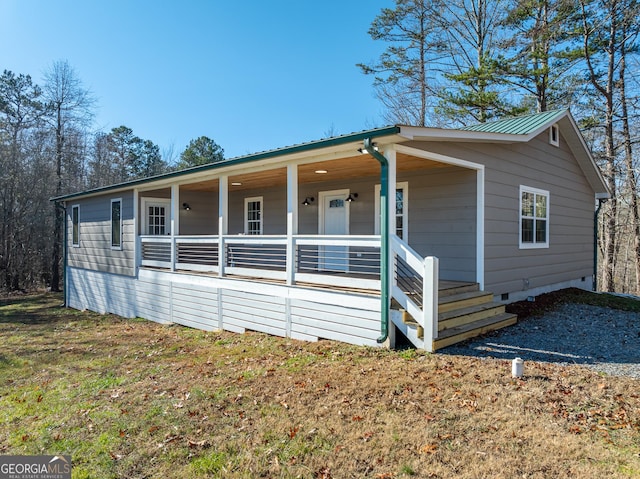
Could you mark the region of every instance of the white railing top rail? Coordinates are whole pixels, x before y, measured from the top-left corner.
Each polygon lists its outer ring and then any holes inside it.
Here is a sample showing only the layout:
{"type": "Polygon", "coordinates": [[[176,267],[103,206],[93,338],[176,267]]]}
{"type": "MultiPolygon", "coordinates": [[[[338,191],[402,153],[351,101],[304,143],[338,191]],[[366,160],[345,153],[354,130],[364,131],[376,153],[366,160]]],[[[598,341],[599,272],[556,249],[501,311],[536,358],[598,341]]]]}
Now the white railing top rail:
{"type": "MultiPolygon", "coordinates": [[[[380,235],[294,235],[293,240],[299,245],[345,246],[355,246],[380,247],[380,235]]],[[[177,243],[217,243],[221,237],[217,235],[178,235],[174,237],[167,235],[140,235],[139,237],[142,242],[169,243],[174,238],[177,243]]],[[[234,235],[223,235],[222,237],[225,243],[232,244],[250,243],[253,244],[285,244],[287,240],[287,235],[252,235],[236,234],[234,235]]]]}
{"type": "Polygon", "coordinates": [[[394,252],[421,276],[424,277],[424,264],[425,258],[422,257],[414,250],[410,246],[394,235],[391,243],[394,252]]]}

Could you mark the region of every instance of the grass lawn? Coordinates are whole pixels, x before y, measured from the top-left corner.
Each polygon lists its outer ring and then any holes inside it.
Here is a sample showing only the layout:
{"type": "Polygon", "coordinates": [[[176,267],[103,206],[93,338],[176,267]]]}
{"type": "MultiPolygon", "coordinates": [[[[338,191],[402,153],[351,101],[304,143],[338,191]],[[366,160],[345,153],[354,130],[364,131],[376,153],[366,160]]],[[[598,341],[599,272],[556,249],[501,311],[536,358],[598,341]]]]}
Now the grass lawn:
{"type": "Polygon", "coordinates": [[[207,333],[192,329],[58,308],[60,296],[44,295],[0,302],[0,454],[71,454],[74,478],[396,478],[593,478],[640,477],[640,384],[636,380],[602,376],[585,369],[527,362],[523,380],[511,379],[511,362],[425,354],[411,350],[391,351],[350,346],[330,341],[307,343],[259,334],[207,333]]]}

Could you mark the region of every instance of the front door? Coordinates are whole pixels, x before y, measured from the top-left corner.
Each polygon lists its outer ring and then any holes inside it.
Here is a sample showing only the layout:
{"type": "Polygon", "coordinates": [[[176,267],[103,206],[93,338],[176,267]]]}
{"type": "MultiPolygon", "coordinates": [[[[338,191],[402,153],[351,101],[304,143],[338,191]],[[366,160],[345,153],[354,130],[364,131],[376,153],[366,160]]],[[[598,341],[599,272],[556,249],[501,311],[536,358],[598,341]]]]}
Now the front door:
{"type": "MultiPolygon", "coordinates": [[[[319,219],[319,235],[349,235],[349,202],[345,201],[349,194],[349,190],[334,190],[319,193],[320,212],[319,219]]],[[[349,257],[348,246],[321,246],[319,249],[319,269],[326,271],[334,271],[343,272],[348,270],[349,257]]]]}
{"type": "Polygon", "coordinates": [[[154,200],[144,199],[144,229],[143,234],[148,235],[167,235],[171,234],[169,221],[170,201],[168,200],[152,199],[154,200]]]}

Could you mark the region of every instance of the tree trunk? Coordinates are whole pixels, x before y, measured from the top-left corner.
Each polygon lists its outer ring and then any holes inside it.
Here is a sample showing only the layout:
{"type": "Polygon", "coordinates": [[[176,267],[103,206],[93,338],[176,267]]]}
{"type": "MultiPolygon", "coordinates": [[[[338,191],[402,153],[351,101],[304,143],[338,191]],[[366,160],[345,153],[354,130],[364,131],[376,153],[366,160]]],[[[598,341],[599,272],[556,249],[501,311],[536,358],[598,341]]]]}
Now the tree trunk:
{"type": "Polygon", "coordinates": [[[629,199],[629,203],[633,240],[633,244],[635,272],[635,293],[640,295],[640,212],[638,202],[638,192],[637,181],[633,159],[633,145],[630,132],[628,106],[628,100],[626,94],[626,49],[624,43],[621,49],[619,89],[622,113],[623,137],[625,156],[625,161],[629,199]]]}
{"type": "MultiPolygon", "coordinates": [[[[56,292],[60,291],[60,271],[62,240],[62,235],[61,233],[64,219],[62,209],[54,204],[54,228],[53,247],[51,269],[51,290],[56,292]]],[[[57,105],[56,143],[56,196],[61,195],[63,182],[62,173],[62,164],[64,141],[62,119],[61,105],[57,105]]]]}

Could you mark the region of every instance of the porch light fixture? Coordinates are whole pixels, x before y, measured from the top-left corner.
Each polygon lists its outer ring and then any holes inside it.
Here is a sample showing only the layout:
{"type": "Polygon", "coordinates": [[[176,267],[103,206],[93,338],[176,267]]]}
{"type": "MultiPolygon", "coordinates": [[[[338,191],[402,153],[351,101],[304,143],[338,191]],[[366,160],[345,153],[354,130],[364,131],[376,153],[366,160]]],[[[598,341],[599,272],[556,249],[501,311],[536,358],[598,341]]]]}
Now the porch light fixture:
{"type": "Polygon", "coordinates": [[[182,204],[184,210],[189,211],[191,210],[191,208],[189,204],[185,202],[185,203],[182,204]]]}
{"type": "Polygon", "coordinates": [[[350,203],[354,201],[355,201],[356,198],[358,198],[358,193],[350,193],[346,199],[345,201],[349,202],[350,203]]]}
{"type": "Polygon", "coordinates": [[[240,186],[243,184],[240,182],[233,182],[232,181],[231,186],[240,186]]]}
{"type": "Polygon", "coordinates": [[[302,203],[302,205],[307,206],[314,202],[315,198],[311,196],[312,197],[306,197],[302,203]]]}
{"type": "Polygon", "coordinates": [[[327,170],[319,169],[320,170],[315,170],[315,173],[318,174],[325,174],[329,172],[327,170]]]}

